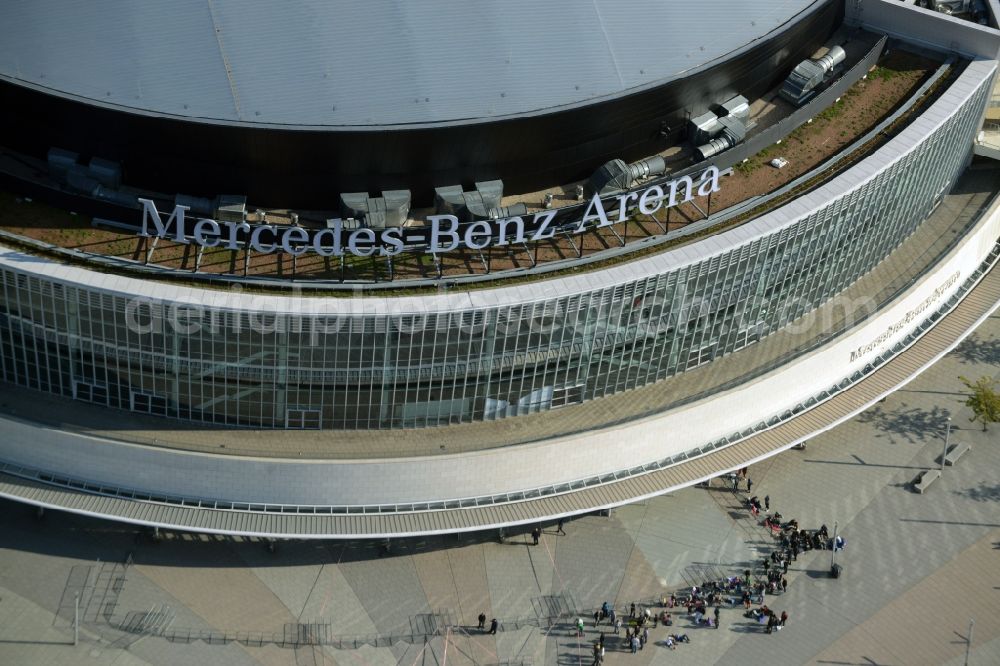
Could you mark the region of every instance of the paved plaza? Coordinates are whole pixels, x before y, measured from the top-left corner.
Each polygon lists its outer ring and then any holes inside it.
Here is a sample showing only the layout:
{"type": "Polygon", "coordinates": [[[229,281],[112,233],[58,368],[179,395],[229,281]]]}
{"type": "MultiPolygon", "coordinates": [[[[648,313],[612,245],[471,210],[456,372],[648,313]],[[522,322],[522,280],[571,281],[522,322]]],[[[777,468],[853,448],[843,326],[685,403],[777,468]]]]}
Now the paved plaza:
{"type": "Polygon", "coordinates": [[[0,515],[0,664],[591,664],[593,642],[606,631],[607,663],[906,665],[964,663],[970,618],[975,620],[970,664],[1000,664],[1000,425],[985,433],[969,421],[958,376],[1000,376],[1000,315],[994,314],[961,346],[907,386],[853,420],[810,441],[804,451],[792,450],[749,468],[755,494],[806,528],[837,524],[848,545],[838,558],[845,575],[830,579],[830,551],[811,551],[790,565],[788,593],[767,598],[770,608],[790,613],[787,627],[769,636],[734,607],[722,609],[720,630],[697,627],[682,611],[671,628],[657,627],[643,650],[632,656],[605,625],[594,629],[593,612],[607,599],[621,612],[709,579],[736,574],[759,563],[773,548],[773,539],[741,508],[744,497],[722,487],[694,488],[615,510],[610,516],[589,515],[565,522],[565,534],[547,524],[536,547],[527,533],[462,535],[385,543],[365,542],[282,542],[272,551],[263,542],[187,534],[163,534],[159,542],[132,527],[49,512],[39,519],[31,508],[4,501],[0,515]],[[913,492],[911,483],[921,470],[937,465],[948,413],[953,415],[952,442],[969,442],[974,448],[923,495],[913,492]],[[687,633],[692,641],[672,651],[658,644],[669,632],[687,633]],[[479,612],[500,622],[496,636],[475,629],[479,612]],[[80,642],[73,647],[74,599],[80,597],[80,642]],[[578,638],[572,626],[578,615],[586,620],[585,636],[578,638]]]}

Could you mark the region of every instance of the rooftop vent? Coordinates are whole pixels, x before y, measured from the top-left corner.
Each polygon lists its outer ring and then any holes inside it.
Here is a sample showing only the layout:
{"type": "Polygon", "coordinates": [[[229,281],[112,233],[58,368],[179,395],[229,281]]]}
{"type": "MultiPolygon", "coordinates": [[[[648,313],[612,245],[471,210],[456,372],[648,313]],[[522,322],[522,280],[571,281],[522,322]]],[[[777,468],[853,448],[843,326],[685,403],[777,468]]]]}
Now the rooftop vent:
{"type": "Polygon", "coordinates": [[[666,165],[664,158],[658,156],[653,156],[628,164],[619,159],[611,160],[600,167],[589,179],[586,188],[589,192],[603,195],[627,189],[638,181],[665,173],[666,165]]]}
{"type": "Polygon", "coordinates": [[[500,205],[503,195],[503,180],[498,180],[476,182],[474,191],[465,192],[460,185],[445,186],[434,189],[437,214],[449,214],[457,216],[460,220],[469,221],[481,219],[496,219],[527,214],[527,207],[522,202],[505,207],[500,205]]]}
{"type": "Polygon", "coordinates": [[[341,212],[345,217],[361,221],[364,226],[371,228],[399,227],[404,224],[409,214],[411,203],[411,195],[409,190],[392,190],[382,192],[382,197],[371,197],[366,193],[344,193],[340,194],[341,212]]]}
{"type": "Polygon", "coordinates": [[[798,64],[782,85],[779,93],[782,98],[796,106],[802,106],[818,93],[821,85],[834,76],[836,67],[845,61],[846,55],[845,51],[839,46],[833,46],[825,55],[817,59],[811,59],[805,60],[798,64]]]}

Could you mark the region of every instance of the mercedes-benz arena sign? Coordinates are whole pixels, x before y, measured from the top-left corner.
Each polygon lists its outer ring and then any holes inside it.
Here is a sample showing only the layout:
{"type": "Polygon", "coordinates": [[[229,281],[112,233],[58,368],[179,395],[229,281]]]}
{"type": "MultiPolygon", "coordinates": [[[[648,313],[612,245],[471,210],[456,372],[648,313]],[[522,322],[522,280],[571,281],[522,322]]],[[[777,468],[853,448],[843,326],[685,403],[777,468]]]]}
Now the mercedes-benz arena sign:
{"type": "Polygon", "coordinates": [[[720,170],[713,165],[700,174],[696,183],[689,175],[606,198],[595,193],[579,219],[557,220],[558,209],[537,212],[529,220],[521,216],[461,223],[455,215],[428,215],[426,225],[382,229],[360,228],[345,232],[343,219],[328,219],[326,229],[312,230],[298,226],[279,227],[272,224],[252,225],[246,222],[222,222],[208,218],[200,218],[189,227],[186,213],[190,207],[177,204],[166,219],[151,199],[138,198],[142,206],[141,236],[165,238],[180,243],[192,243],[206,248],[221,247],[235,251],[247,246],[255,252],[266,254],[282,252],[297,256],[312,252],[322,256],[395,256],[408,249],[435,254],[462,249],[480,250],[489,247],[542,241],[553,237],[556,232],[579,234],[592,227],[599,228],[624,223],[633,208],[646,215],[690,201],[696,196],[706,196],[719,190],[720,170]]]}

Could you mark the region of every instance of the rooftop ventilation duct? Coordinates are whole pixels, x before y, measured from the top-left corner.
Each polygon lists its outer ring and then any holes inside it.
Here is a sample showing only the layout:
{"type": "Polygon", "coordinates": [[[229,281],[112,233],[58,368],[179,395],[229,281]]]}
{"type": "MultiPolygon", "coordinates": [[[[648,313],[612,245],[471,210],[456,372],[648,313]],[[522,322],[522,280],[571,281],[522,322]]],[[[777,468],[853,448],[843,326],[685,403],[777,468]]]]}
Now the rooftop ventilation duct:
{"type": "Polygon", "coordinates": [[[88,165],[88,175],[95,180],[105,188],[116,189],[121,186],[122,178],[122,170],[120,164],[117,162],[97,157],[92,157],[88,165]]]}
{"type": "Polygon", "coordinates": [[[221,222],[227,222],[240,223],[244,221],[246,216],[246,205],[247,197],[244,195],[220,195],[216,198],[215,205],[215,219],[221,222]]]}
{"type": "Polygon", "coordinates": [[[659,155],[653,156],[628,164],[619,159],[611,160],[600,167],[589,179],[586,188],[589,192],[603,195],[628,189],[637,181],[663,174],[666,170],[666,164],[664,159],[659,155]]]}
{"type": "Polygon", "coordinates": [[[78,164],[79,154],[68,150],[52,147],[47,154],[47,162],[49,170],[52,176],[58,180],[65,182],[69,170],[78,164]]]}
{"type": "Polygon", "coordinates": [[[846,60],[846,52],[839,46],[833,46],[825,55],[817,59],[808,59],[799,63],[783,83],[779,93],[782,98],[796,106],[802,106],[819,92],[819,87],[827,80],[833,76],[835,67],[846,60]]]}
{"type": "Polygon", "coordinates": [[[527,207],[520,203],[505,207],[500,205],[503,197],[503,180],[498,180],[475,182],[475,191],[465,192],[460,185],[438,187],[434,190],[437,214],[451,214],[464,221],[501,218],[527,214],[527,207]]]}
{"type": "Polygon", "coordinates": [[[737,119],[746,123],[749,118],[750,112],[750,107],[749,102],[746,97],[741,95],[734,97],[719,105],[717,115],[720,117],[728,117],[737,119]]]}
{"type": "Polygon", "coordinates": [[[702,161],[733,147],[745,140],[750,112],[749,100],[742,96],[735,96],[715,107],[716,111],[703,114],[690,120],[689,133],[692,142],[695,146],[696,160],[702,161]]]}
{"type": "Polygon", "coordinates": [[[215,202],[210,199],[192,196],[179,193],[175,195],[174,200],[175,207],[176,205],[188,206],[190,214],[194,216],[209,217],[215,212],[215,202]]]}
{"type": "Polygon", "coordinates": [[[980,14],[985,14],[986,10],[985,3],[981,0],[918,0],[917,4],[922,7],[935,11],[949,15],[962,14],[969,14],[978,19],[980,14]]]}
{"type": "Polygon", "coordinates": [[[411,203],[411,195],[409,190],[382,191],[382,197],[370,197],[366,192],[356,193],[340,193],[341,214],[346,218],[351,218],[361,221],[365,227],[377,229],[402,226],[405,222],[409,214],[411,203]]]}
{"type": "Polygon", "coordinates": [[[714,113],[710,111],[689,120],[688,135],[692,144],[697,145],[703,144],[721,132],[723,128],[719,121],[719,117],[714,113]]]}
{"type": "Polygon", "coordinates": [[[696,157],[699,161],[703,161],[735,146],[744,140],[746,136],[746,126],[743,120],[728,116],[719,119],[722,130],[705,144],[696,148],[696,157]]]}

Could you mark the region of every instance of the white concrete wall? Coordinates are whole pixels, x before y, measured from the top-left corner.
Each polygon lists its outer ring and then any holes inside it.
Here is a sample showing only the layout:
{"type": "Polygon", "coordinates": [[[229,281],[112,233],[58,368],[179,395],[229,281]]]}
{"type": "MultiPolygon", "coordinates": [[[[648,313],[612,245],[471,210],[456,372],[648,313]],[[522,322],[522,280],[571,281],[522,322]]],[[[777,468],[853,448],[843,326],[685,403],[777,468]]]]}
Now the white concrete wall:
{"type": "Polygon", "coordinates": [[[952,294],[984,258],[1000,234],[1000,205],[995,205],[959,247],[883,312],[811,355],[789,364],[757,381],[687,407],[616,428],[527,445],[465,454],[393,460],[303,462],[296,460],[249,459],[165,450],[112,442],[7,420],[1,421],[0,460],[111,485],[192,497],[289,504],[367,504],[420,501],[494,494],[577,479],[671,456],[762,421],[837,383],[903,337],[952,294]],[[868,352],[851,361],[851,352],[878,338],[946,283],[950,283],[922,313],[868,352]]]}
{"type": "Polygon", "coordinates": [[[846,0],[845,22],[852,25],[858,25],[874,32],[882,32],[903,40],[938,50],[953,51],[975,58],[996,59],[1000,53],[1000,32],[993,28],[981,25],[896,0],[846,0]]]}

